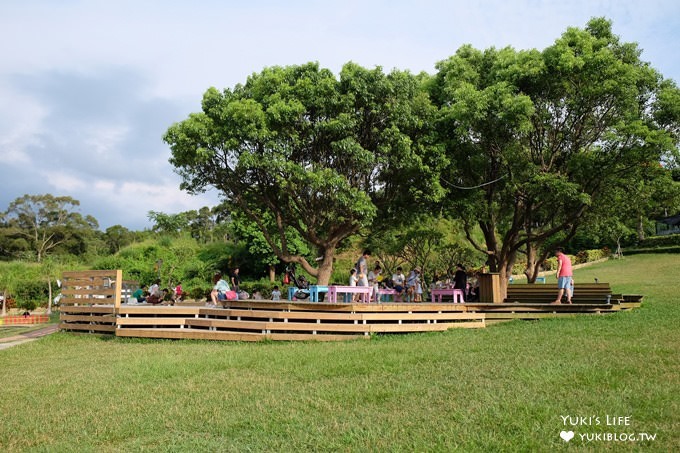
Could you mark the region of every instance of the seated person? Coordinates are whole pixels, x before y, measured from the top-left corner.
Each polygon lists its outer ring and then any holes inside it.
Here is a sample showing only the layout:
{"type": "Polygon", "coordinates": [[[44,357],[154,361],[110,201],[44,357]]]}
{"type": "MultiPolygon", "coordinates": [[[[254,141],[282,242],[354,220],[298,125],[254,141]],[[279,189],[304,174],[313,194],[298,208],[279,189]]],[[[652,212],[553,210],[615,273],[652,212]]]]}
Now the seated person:
{"type": "Polygon", "coordinates": [[[136,303],[142,303],[146,302],[146,298],[148,294],[147,288],[146,284],[140,288],[137,288],[132,294],[131,298],[135,300],[133,302],[134,304],[136,300],[136,303]]]}
{"type": "Polygon", "coordinates": [[[406,280],[401,267],[397,267],[397,272],[392,275],[392,280],[393,288],[396,292],[399,297],[403,294],[405,288],[404,285],[406,280]]]}
{"type": "Polygon", "coordinates": [[[231,291],[229,284],[222,278],[222,274],[218,272],[214,274],[213,279],[214,287],[210,294],[212,303],[207,306],[214,308],[218,306],[218,301],[225,309],[226,305],[227,296],[226,295],[227,291],[231,291]]]}
{"type": "Polygon", "coordinates": [[[161,303],[163,299],[159,284],[160,284],[160,279],[157,279],[154,283],[150,288],[148,297],[146,298],[146,302],[155,305],[161,303]]]}

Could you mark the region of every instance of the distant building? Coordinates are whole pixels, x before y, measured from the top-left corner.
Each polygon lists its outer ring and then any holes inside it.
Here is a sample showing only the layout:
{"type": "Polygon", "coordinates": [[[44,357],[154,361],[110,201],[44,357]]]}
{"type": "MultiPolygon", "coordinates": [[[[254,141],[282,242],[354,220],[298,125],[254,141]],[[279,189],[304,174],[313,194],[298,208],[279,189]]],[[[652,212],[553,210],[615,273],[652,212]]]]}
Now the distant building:
{"type": "Polygon", "coordinates": [[[677,215],[657,220],[656,225],[656,231],[657,235],[666,235],[680,233],[680,214],[677,215]]]}

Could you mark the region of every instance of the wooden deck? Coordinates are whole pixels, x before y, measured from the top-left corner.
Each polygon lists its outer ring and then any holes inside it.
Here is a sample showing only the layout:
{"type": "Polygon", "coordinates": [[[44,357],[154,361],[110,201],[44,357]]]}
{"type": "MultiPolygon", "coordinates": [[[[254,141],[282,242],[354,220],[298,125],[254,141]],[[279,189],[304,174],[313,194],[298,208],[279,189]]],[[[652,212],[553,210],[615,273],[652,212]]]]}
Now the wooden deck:
{"type": "Polygon", "coordinates": [[[265,301],[231,301],[227,308],[213,308],[182,306],[120,306],[115,332],[117,336],[148,336],[159,338],[158,330],[167,338],[226,339],[243,341],[274,340],[341,340],[355,338],[367,338],[372,334],[442,331],[451,328],[485,328],[485,316],[481,313],[468,313],[456,307],[446,307],[443,303],[428,307],[415,304],[410,307],[403,304],[330,304],[306,302],[286,303],[277,303],[265,301]]]}
{"type": "Polygon", "coordinates": [[[553,288],[543,285],[525,285],[543,287],[521,289],[527,301],[499,303],[321,303],[317,302],[229,301],[226,308],[208,308],[198,303],[184,302],[175,306],[120,303],[122,297],[115,279],[120,279],[119,271],[95,271],[99,274],[87,278],[79,273],[72,278],[65,274],[66,302],[60,306],[60,330],[100,334],[112,334],[122,337],[245,341],[280,340],[304,340],[327,341],[370,338],[373,334],[387,334],[440,331],[456,328],[485,328],[487,324],[520,319],[526,320],[574,316],[580,314],[600,315],[640,307],[642,296],[606,295],[602,290],[604,286],[597,288],[592,300],[582,303],[551,305],[543,300],[553,288]]]}

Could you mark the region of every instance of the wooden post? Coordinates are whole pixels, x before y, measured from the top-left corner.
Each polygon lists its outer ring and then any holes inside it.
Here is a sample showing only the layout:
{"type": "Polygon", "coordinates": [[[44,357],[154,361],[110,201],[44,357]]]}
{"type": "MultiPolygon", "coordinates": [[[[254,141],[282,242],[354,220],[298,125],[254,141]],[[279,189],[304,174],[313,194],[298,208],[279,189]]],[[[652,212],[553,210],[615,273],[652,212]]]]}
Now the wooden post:
{"type": "Polygon", "coordinates": [[[123,283],[122,276],[122,270],[119,269],[115,271],[115,289],[114,300],[115,314],[117,314],[120,308],[122,295],[122,287],[123,283]]]}
{"type": "Polygon", "coordinates": [[[485,303],[502,303],[503,301],[500,288],[500,275],[497,273],[486,273],[479,276],[479,280],[480,302],[485,303]]]}

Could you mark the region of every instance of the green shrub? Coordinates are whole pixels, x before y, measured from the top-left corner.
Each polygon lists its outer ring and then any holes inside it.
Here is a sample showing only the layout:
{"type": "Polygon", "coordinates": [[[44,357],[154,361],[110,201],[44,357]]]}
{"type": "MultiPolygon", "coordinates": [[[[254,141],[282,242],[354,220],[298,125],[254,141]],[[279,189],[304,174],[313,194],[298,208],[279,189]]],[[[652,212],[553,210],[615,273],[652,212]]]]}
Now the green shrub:
{"type": "Polygon", "coordinates": [[[249,293],[250,297],[257,291],[259,291],[263,299],[270,299],[274,286],[278,286],[281,292],[284,285],[280,282],[276,281],[272,282],[265,278],[256,281],[246,282],[242,282],[239,288],[249,293]]]}
{"type": "Polygon", "coordinates": [[[48,288],[46,283],[40,280],[33,280],[25,279],[17,285],[16,298],[18,307],[25,308],[31,310],[38,306],[46,305],[48,300],[48,288]],[[34,308],[26,308],[31,305],[34,308]]]}
{"type": "MultiPolygon", "coordinates": [[[[586,250],[579,252],[575,255],[567,255],[573,264],[581,264],[609,257],[611,255],[611,251],[606,247],[602,249],[586,250]]],[[[548,258],[544,261],[542,266],[544,271],[555,271],[557,268],[557,258],[553,256],[548,258]]],[[[520,262],[514,264],[512,271],[513,275],[519,275],[523,274],[526,268],[526,262],[520,262]]]]}
{"type": "Polygon", "coordinates": [[[652,248],[657,247],[676,246],[680,246],[680,234],[674,234],[672,235],[658,236],[650,237],[644,240],[639,242],[638,248],[652,248]]]}
{"type": "Polygon", "coordinates": [[[17,307],[23,310],[30,311],[32,311],[36,309],[38,305],[35,300],[29,300],[23,299],[25,300],[21,300],[17,301],[17,307]]]}
{"type": "Polygon", "coordinates": [[[576,260],[573,264],[581,264],[595,261],[609,257],[611,255],[611,251],[607,248],[602,249],[586,250],[579,252],[576,256],[576,260]]]}

